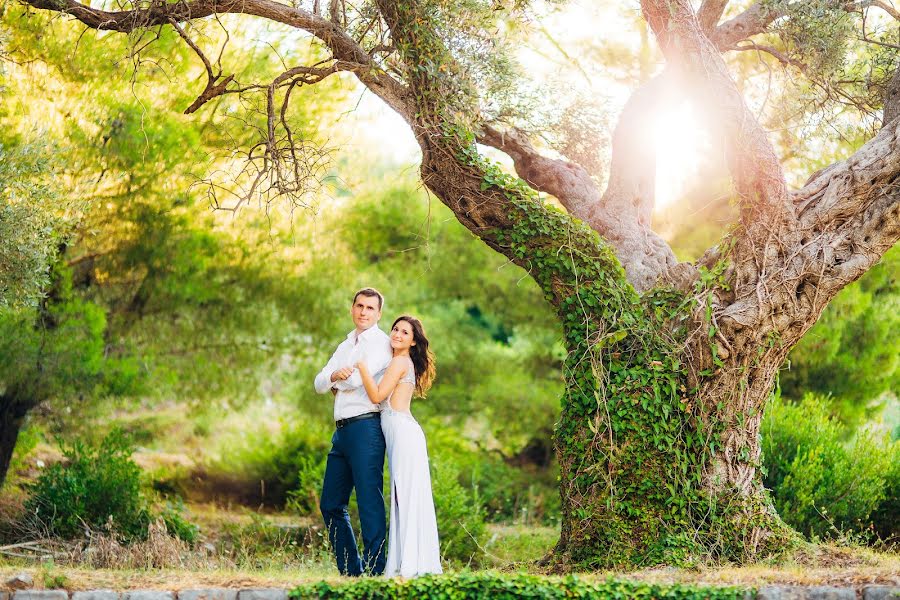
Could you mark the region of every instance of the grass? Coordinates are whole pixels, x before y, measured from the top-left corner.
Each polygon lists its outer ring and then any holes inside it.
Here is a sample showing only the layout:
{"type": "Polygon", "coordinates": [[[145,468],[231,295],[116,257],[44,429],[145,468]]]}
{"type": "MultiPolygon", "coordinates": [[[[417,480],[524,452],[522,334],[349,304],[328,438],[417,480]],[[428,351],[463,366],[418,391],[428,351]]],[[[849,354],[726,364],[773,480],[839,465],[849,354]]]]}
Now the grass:
{"type": "MultiPolygon", "coordinates": [[[[290,588],[298,584],[322,581],[341,582],[328,551],[320,544],[292,544],[291,530],[317,525],[310,521],[279,514],[261,518],[246,510],[234,512],[211,506],[191,506],[195,519],[209,527],[218,524],[217,555],[204,555],[208,550],[201,544],[190,552],[190,556],[169,568],[91,568],[83,564],[58,562],[41,565],[32,560],[0,558],[0,582],[24,571],[32,576],[38,589],[60,587],[70,590],[107,589],[156,589],[175,590],[202,587],[248,588],[261,587],[290,588]],[[230,542],[222,544],[228,535],[230,542]]],[[[741,567],[724,566],[693,569],[660,568],[631,571],[602,571],[579,574],[588,579],[604,580],[611,576],[649,583],[683,583],[756,587],[771,584],[860,586],[876,583],[900,586],[900,555],[879,553],[863,547],[850,547],[831,544],[809,544],[788,559],[776,564],[760,564],[741,567]]],[[[556,528],[519,525],[490,525],[484,549],[490,569],[498,569],[504,572],[540,574],[542,570],[534,563],[552,548],[558,535],[556,528]]],[[[465,570],[450,568],[451,573],[465,570]]]]}
{"type": "Polygon", "coordinates": [[[545,556],[555,545],[559,537],[559,527],[490,524],[488,528],[488,539],[483,545],[483,549],[490,562],[496,566],[519,562],[534,562],[545,556]]]}
{"type": "MultiPolygon", "coordinates": [[[[330,563],[318,562],[300,568],[284,569],[269,568],[260,570],[218,569],[203,571],[176,569],[142,570],[138,569],[118,570],[55,566],[48,577],[39,567],[0,566],[0,577],[4,581],[19,573],[27,572],[33,576],[37,589],[56,587],[47,583],[59,583],[68,590],[111,589],[119,590],[140,589],[155,589],[176,590],[203,587],[247,588],[266,587],[278,587],[289,588],[302,583],[309,583],[323,580],[334,582],[342,580],[330,563]]],[[[604,580],[611,576],[649,583],[687,583],[711,585],[732,585],[754,587],[771,584],[860,586],[871,584],[900,585],[900,559],[895,556],[879,558],[878,564],[840,568],[811,566],[798,563],[779,566],[758,565],[738,568],[734,567],[694,570],[668,568],[643,570],[634,572],[608,571],[580,574],[588,580],[604,580]]],[[[513,572],[530,572],[521,566],[513,572]]]]}

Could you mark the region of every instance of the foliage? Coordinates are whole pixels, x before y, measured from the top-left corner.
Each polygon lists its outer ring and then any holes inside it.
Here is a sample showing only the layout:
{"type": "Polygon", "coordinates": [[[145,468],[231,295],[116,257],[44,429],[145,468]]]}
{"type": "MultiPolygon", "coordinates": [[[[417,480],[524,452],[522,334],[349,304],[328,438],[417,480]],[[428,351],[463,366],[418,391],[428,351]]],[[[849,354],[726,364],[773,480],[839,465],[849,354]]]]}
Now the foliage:
{"type": "Polygon", "coordinates": [[[28,309],[18,310],[0,310],[0,353],[5,359],[0,365],[0,382],[8,395],[19,397],[34,404],[52,397],[61,397],[86,391],[102,392],[107,384],[123,390],[131,390],[137,383],[137,374],[129,369],[126,362],[104,357],[104,334],[106,330],[105,312],[94,303],[77,298],[72,289],[71,270],[57,262],[52,271],[53,283],[49,297],[43,301],[40,314],[28,309]],[[107,366],[112,370],[104,376],[107,366]],[[115,381],[109,374],[116,374],[115,381]]]}
{"type": "MultiPolygon", "coordinates": [[[[296,297],[319,286],[323,307],[334,297],[334,289],[304,276],[303,233],[292,227],[293,216],[273,211],[246,211],[243,226],[231,229],[229,219],[205,211],[215,190],[213,202],[230,207],[241,193],[239,177],[228,169],[239,163],[232,154],[234,147],[252,145],[264,130],[265,114],[258,107],[224,99],[225,112],[203,122],[169,112],[170,105],[188,106],[199,90],[191,89],[202,66],[191,61],[193,55],[173,29],[165,29],[139,57],[133,53],[137,39],[116,36],[106,39],[80,35],[54,20],[13,5],[4,7],[1,24],[18,61],[10,64],[9,86],[0,106],[3,138],[22,139],[30,123],[41,122],[58,169],[39,182],[67,181],[65,194],[58,194],[61,208],[74,201],[89,207],[60,259],[71,266],[76,299],[95,303],[106,314],[107,358],[119,359],[109,366],[108,391],[123,396],[135,390],[114,383],[135,378],[138,363],[155,385],[143,392],[163,398],[178,394],[202,400],[226,398],[235,405],[253,396],[251,383],[270,374],[255,367],[268,361],[276,372],[283,361],[271,360],[280,351],[297,346],[298,331],[315,332],[331,321],[327,315],[296,311],[296,297]],[[23,72],[24,63],[46,71],[40,79],[23,72]],[[141,97],[140,89],[154,89],[153,98],[141,97]],[[197,170],[215,172],[198,182],[197,170]],[[167,85],[176,79],[185,86],[167,85]],[[46,85],[58,91],[47,95],[46,85]]],[[[316,123],[344,94],[335,86],[330,94],[307,94],[306,90],[294,89],[295,102],[285,116],[303,140],[317,140],[316,123]]],[[[280,74],[280,62],[262,53],[242,51],[257,41],[233,34],[224,57],[237,52],[247,72],[280,74]]],[[[283,59],[303,61],[309,48],[272,39],[283,59]]],[[[224,41],[216,25],[196,28],[210,44],[224,41]]],[[[14,169],[16,161],[1,161],[0,171],[14,169]]],[[[0,261],[7,241],[15,237],[1,235],[0,261]]],[[[37,272],[17,257],[17,268],[37,272]]],[[[47,193],[42,195],[42,206],[49,205],[47,193]]],[[[28,157],[39,156],[35,144],[28,157]]],[[[20,177],[22,187],[32,180],[20,177]]]]}
{"type": "Polygon", "coordinates": [[[223,447],[220,455],[211,460],[207,470],[212,473],[248,482],[252,488],[263,486],[265,502],[283,506],[288,499],[291,507],[305,514],[317,510],[319,493],[328,449],[328,435],[324,428],[299,416],[289,416],[284,418],[274,431],[264,423],[234,436],[222,438],[223,447]]]}
{"type": "Polygon", "coordinates": [[[846,59],[848,42],[854,31],[854,16],[838,3],[828,0],[816,0],[800,3],[794,3],[781,0],[770,1],[764,3],[767,9],[786,12],[789,17],[780,20],[777,30],[794,57],[805,65],[819,77],[827,78],[842,68],[846,59]]]}
{"type": "Polygon", "coordinates": [[[32,495],[25,505],[30,515],[52,535],[67,538],[80,537],[87,530],[122,534],[127,540],[144,537],[151,519],[147,501],[141,491],[140,469],[131,458],[133,450],[130,442],[120,431],[112,430],[97,446],[89,446],[77,440],[62,447],[66,463],[56,463],[45,469],[31,488],[32,495]]]}
{"type": "Polygon", "coordinates": [[[900,246],[887,251],[881,261],[856,282],[846,287],[826,308],[816,325],[806,334],[789,355],[788,369],[782,371],[780,377],[782,391],[788,398],[799,399],[806,391],[834,396],[831,405],[841,420],[850,425],[859,424],[872,409],[870,403],[883,393],[900,390],[900,313],[900,246]]]}
{"type": "Polygon", "coordinates": [[[480,453],[470,453],[469,458],[471,465],[471,476],[469,482],[477,492],[487,519],[492,522],[513,523],[517,522],[554,524],[559,522],[559,493],[556,487],[555,469],[538,470],[532,465],[516,467],[494,457],[486,457],[480,453]]]}
{"type": "MultiPolygon", "coordinates": [[[[463,488],[470,501],[476,503],[473,510],[483,512],[483,519],[488,522],[525,523],[537,522],[555,524],[559,522],[559,494],[554,464],[547,462],[540,464],[526,462],[522,469],[509,464],[499,451],[486,451],[478,440],[466,439],[456,427],[445,427],[437,418],[423,423],[429,442],[429,451],[433,464],[451,466],[457,473],[457,481],[463,488]]],[[[541,443],[550,444],[550,432],[539,432],[548,436],[541,443]]]]}
{"type": "Polygon", "coordinates": [[[888,545],[896,547],[900,542],[900,504],[900,442],[895,438],[891,447],[891,453],[887,455],[888,465],[885,477],[884,500],[875,508],[870,517],[875,534],[888,545]]]}
{"type": "Polygon", "coordinates": [[[459,472],[452,463],[432,459],[432,486],[440,543],[442,560],[469,565],[478,563],[480,551],[479,544],[483,543],[485,527],[483,511],[476,495],[462,487],[458,482],[459,472]]]}
{"type": "Polygon", "coordinates": [[[179,497],[174,500],[167,500],[159,515],[163,522],[168,533],[173,536],[189,544],[194,544],[198,539],[200,531],[199,526],[191,522],[185,516],[185,507],[183,502],[179,497]]]}
{"type": "MultiPolygon", "coordinates": [[[[831,0],[813,0],[805,2],[791,2],[787,0],[764,0],[763,7],[783,15],[774,22],[766,42],[792,64],[775,75],[780,81],[771,98],[767,98],[767,130],[780,132],[774,136],[784,149],[785,163],[797,185],[801,185],[810,173],[843,158],[861,145],[878,128],[886,92],[893,74],[900,64],[893,18],[881,19],[880,9],[863,5],[858,8],[831,0]]],[[[773,63],[747,52],[744,56],[745,65],[744,77],[749,77],[749,72],[772,72],[773,63]]]]}
{"type": "Polygon", "coordinates": [[[568,599],[613,598],[672,600],[737,600],[746,596],[745,590],[734,587],[704,587],[680,584],[649,584],[616,580],[594,581],[573,575],[565,577],[545,577],[517,574],[502,574],[490,572],[472,573],[463,572],[451,575],[419,577],[405,581],[394,579],[369,579],[337,583],[320,582],[301,586],[289,593],[290,600],[355,600],[360,598],[383,599],[433,599],[464,600],[470,598],[488,598],[499,600],[522,598],[568,599]]]}
{"type": "Polygon", "coordinates": [[[326,448],[317,454],[298,456],[296,460],[297,471],[296,475],[297,479],[296,486],[287,492],[287,507],[301,514],[315,514],[318,510],[318,502],[324,476],[326,462],[325,458],[326,448]]]}
{"type": "Polygon", "coordinates": [[[832,416],[828,399],[809,393],[799,404],[791,405],[777,396],[769,403],[761,430],[765,471],[764,484],[771,490],[775,506],[787,523],[808,536],[822,538],[833,537],[848,533],[871,535],[873,518],[879,519],[879,531],[891,535],[891,531],[885,532],[883,520],[892,506],[896,506],[896,464],[900,451],[900,442],[892,441],[884,435],[862,429],[848,442],[846,428],[832,416]]]}
{"type": "Polygon", "coordinates": [[[9,145],[0,134],[0,309],[36,307],[44,288],[50,283],[50,266],[57,251],[57,246],[63,237],[63,220],[51,209],[61,200],[54,186],[53,167],[49,159],[50,149],[37,142],[9,145]]]}

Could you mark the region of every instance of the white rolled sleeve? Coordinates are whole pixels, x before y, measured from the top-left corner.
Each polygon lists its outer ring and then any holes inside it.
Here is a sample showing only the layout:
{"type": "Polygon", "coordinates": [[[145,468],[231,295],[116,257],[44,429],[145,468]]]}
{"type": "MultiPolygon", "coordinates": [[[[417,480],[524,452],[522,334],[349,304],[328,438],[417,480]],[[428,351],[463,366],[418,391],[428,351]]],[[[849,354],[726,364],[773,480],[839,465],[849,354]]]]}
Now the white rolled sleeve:
{"type": "MultiPolygon", "coordinates": [[[[362,360],[366,365],[369,371],[377,381],[383,374],[392,359],[392,353],[389,345],[382,344],[375,341],[367,340],[361,354],[362,360]]],[[[350,366],[354,369],[351,375],[345,380],[335,383],[338,390],[350,390],[360,388],[363,384],[359,371],[354,364],[350,366]]]]}
{"type": "Polygon", "coordinates": [[[355,366],[358,362],[364,362],[375,379],[379,381],[392,358],[392,351],[388,336],[376,326],[357,336],[354,331],[340,344],[325,366],[315,377],[314,386],[317,393],[324,394],[332,390],[338,390],[334,400],[334,419],[338,420],[352,417],[368,412],[377,412],[378,407],[371,402],[365,391],[359,371],[355,366]],[[353,369],[352,374],[346,380],[331,382],[331,376],[335,371],[347,367],[353,369]]]}

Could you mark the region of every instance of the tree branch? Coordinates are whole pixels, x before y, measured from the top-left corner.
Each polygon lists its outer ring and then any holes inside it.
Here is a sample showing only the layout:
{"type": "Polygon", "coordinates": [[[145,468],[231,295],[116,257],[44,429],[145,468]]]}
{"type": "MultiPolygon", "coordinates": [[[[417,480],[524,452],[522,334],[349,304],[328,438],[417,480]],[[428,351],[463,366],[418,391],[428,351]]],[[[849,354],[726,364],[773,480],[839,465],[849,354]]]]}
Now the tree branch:
{"type": "Polygon", "coordinates": [[[895,121],[900,114],[900,65],[895,70],[894,74],[886,89],[884,99],[884,105],[882,123],[882,128],[895,121]]]}
{"type": "Polygon", "coordinates": [[[847,229],[847,223],[855,222],[875,205],[877,214],[870,215],[867,219],[871,224],[862,223],[849,229],[847,235],[857,236],[859,231],[867,231],[864,244],[860,244],[860,248],[871,246],[882,253],[897,241],[896,237],[900,232],[900,221],[897,214],[900,197],[900,120],[895,119],[883,127],[877,135],[846,160],[835,164],[813,175],[804,187],[793,194],[793,201],[797,208],[801,226],[820,232],[847,229]],[[874,225],[880,232],[867,230],[874,225]],[[888,218],[893,209],[893,218],[888,218]]]}
{"type": "Polygon", "coordinates": [[[859,11],[869,7],[875,7],[880,9],[896,20],[900,20],[900,13],[892,6],[879,0],[863,0],[852,7],[859,11]]]}
{"type": "Polygon", "coordinates": [[[600,201],[600,191],[588,172],[578,164],[569,161],[549,158],[542,155],[534,148],[525,133],[515,128],[509,128],[502,131],[490,125],[485,125],[477,139],[479,143],[493,147],[506,153],[513,161],[517,174],[534,188],[556,197],[569,213],[583,220],[587,219],[590,206],[600,201]]]}
{"type": "Polygon", "coordinates": [[[714,30],[722,16],[729,0],[703,0],[703,1],[697,13],[700,24],[704,32],[710,32],[714,30]]]}
{"type": "Polygon", "coordinates": [[[710,41],[720,50],[725,50],[733,48],[735,44],[748,38],[765,32],[774,21],[786,14],[782,5],[778,6],[766,6],[764,2],[757,1],[740,14],[716,27],[709,36],[710,41]]]}
{"type": "Polygon", "coordinates": [[[730,171],[740,200],[742,221],[748,226],[794,221],[793,210],[780,162],[765,132],[748,108],[736,87],[720,54],[703,33],[688,0],[642,0],[642,9],[646,19],[656,33],[668,63],[687,79],[693,97],[716,124],[712,129],[722,134],[730,171]]]}
{"type": "Polygon", "coordinates": [[[797,227],[786,236],[759,236],[753,243],[763,245],[761,269],[757,258],[735,255],[740,261],[735,268],[733,295],[724,305],[717,317],[728,339],[742,338],[741,331],[752,330],[757,337],[776,333],[783,348],[790,348],[815,322],[830,300],[845,286],[858,278],[880,259],[900,238],[900,119],[896,119],[849,158],[815,174],[805,186],[792,195],[799,215],[797,227]]]}
{"type": "Polygon", "coordinates": [[[306,31],[321,41],[332,52],[334,59],[371,67],[365,71],[356,72],[359,79],[396,111],[402,114],[408,113],[410,106],[404,86],[384,72],[360,46],[341,27],[317,14],[269,0],[197,0],[172,3],[153,3],[147,8],[118,11],[105,11],[82,4],[74,0],[21,0],[35,8],[68,14],[89,27],[100,30],[108,30],[128,33],[143,28],[187,22],[219,14],[243,14],[259,17],[306,31]]]}
{"type": "Polygon", "coordinates": [[[501,150],[512,158],[517,174],[536,189],[554,195],[572,215],[584,221],[611,243],[631,285],[640,292],[651,288],[663,274],[677,263],[674,254],[666,242],[651,230],[650,224],[655,192],[655,149],[647,117],[661,100],[662,77],[658,77],[634,93],[624,109],[614,136],[610,182],[603,196],[587,171],[575,163],[545,157],[538,153],[523,132],[513,129],[502,132],[491,126],[485,126],[477,141],[501,150]]]}
{"type": "MultiPolygon", "coordinates": [[[[767,5],[763,2],[757,1],[740,14],[712,29],[708,29],[704,20],[704,6],[718,4],[719,0],[705,0],[699,11],[698,17],[704,30],[710,32],[709,38],[720,51],[733,49],[736,44],[758,34],[765,33],[773,22],[787,14],[785,4],[775,5],[767,5]]],[[[900,13],[890,5],[880,0],[863,0],[859,2],[847,2],[841,6],[848,12],[860,12],[869,7],[879,8],[896,20],[900,20],[900,13]]]]}

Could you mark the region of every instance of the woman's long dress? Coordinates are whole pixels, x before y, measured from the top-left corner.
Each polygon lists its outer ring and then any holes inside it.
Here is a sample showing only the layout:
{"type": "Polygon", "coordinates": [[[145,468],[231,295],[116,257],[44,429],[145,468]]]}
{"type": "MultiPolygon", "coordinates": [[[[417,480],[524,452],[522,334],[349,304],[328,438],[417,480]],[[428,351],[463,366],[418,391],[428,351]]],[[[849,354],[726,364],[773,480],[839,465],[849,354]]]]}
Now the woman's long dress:
{"type": "MultiPolygon", "coordinates": [[[[393,410],[390,397],[382,406],[381,424],[385,440],[390,472],[391,504],[387,562],[384,574],[389,577],[399,575],[409,578],[430,573],[442,573],[437,526],[432,493],[426,442],[422,428],[409,412],[393,410]]],[[[410,359],[408,370],[400,382],[415,385],[414,367],[410,359]]]]}

